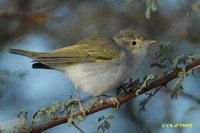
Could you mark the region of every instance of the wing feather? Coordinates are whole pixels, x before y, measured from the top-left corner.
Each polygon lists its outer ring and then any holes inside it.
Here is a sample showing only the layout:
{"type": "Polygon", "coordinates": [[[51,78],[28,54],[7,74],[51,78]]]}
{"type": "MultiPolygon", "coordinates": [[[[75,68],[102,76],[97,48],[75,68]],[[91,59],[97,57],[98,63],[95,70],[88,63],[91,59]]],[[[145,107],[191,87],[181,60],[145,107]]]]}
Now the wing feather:
{"type": "Polygon", "coordinates": [[[87,38],[83,40],[82,40],[75,45],[67,47],[52,51],[52,52],[45,54],[36,55],[33,61],[35,62],[48,63],[77,63],[102,61],[111,60],[117,58],[119,55],[119,48],[117,44],[112,40],[108,38],[100,37],[90,37],[92,38],[87,38]]]}

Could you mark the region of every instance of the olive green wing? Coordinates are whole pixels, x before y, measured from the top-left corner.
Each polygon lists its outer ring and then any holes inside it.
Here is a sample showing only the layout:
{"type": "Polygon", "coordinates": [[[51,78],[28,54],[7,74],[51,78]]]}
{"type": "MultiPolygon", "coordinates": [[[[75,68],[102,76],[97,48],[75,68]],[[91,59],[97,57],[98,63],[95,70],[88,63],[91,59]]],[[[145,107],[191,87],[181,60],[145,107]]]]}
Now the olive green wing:
{"type": "Polygon", "coordinates": [[[114,41],[108,38],[100,37],[90,37],[92,38],[87,38],[83,40],[82,40],[75,45],[59,49],[58,49],[46,54],[41,54],[35,57],[33,61],[37,62],[46,63],[74,63],[93,62],[110,60],[114,59],[118,57],[119,57],[119,48],[114,41]]]}
{"type": "Polygon", "coordinates": [[[85,51],[86,51],[90,58],[91,57],[96,59],[94,60],[100,61],[107,60],[111,60],[116,58],[119,57],[119,53],[120,53],[119,47],[112,39],[103,37],[90,37],[92,38],[85,39],[79,42],[79,43],[84,50],[85,51]]]}

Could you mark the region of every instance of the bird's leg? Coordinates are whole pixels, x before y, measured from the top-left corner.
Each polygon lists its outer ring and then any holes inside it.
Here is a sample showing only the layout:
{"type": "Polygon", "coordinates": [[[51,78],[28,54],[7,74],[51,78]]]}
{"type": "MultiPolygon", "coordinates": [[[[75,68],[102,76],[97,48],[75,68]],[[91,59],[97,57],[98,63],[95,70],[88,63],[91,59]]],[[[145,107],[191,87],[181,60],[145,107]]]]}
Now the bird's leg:
{"type": "Polygon", "coordinates": [[[82,104],[81,100],[80,99],[80,87],[77,85],[75,85],[78,99],[79,104],[79,108],[80,110],[83,114],[83,116],[86,116],[86,113],[89,112],[90,112],[89,109],[83,107],[82,104]]]}
{"type": "Polygon", "coordinates": [[[107,97],[111,100],[109,101],[112,101],[114,105],[114,106],[118,111],[119,109],[121,104],[120,103],[119,99],[117,97],[111,96],[104,94],[101,96],[107,97]]]}

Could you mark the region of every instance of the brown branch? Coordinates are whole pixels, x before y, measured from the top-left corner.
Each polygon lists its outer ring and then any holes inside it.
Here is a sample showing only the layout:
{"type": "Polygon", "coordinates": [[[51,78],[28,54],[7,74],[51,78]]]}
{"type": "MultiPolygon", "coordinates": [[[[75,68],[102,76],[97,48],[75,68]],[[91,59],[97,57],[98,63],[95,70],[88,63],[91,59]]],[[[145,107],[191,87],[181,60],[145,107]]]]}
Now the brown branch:
{"type": "MultiPolygon", "coordinates": [[[[167,75],[160,78],[151,83],[150,85],[143,89],[139,92],[138,91],[138,95],[136,95],[136,91],[132,92],[129,93],[119,98],[119,102],[122,104],[134,98],[151,90],[160,86],[164,86],[169,82],[177,77],[179,72],[182,70],[178,68],[172,72],[167,75]]],[[[34,133],[38,133],[48,129],[56,126],[67,122],[69,118],[70,117],[65,117],[63,118],[59,118],[51,121],[39,126],[33,128],[31,132],[34,133]]],[[[90,112],[87,112],[86,115],[89,115],[99,111],[103,110],[107,108],[113,107],[115,106],[112,101],[108,102],[107,102],[101,105],[98,105],[90,109],[90,112]]],[[[186,67],[186,71],[187,71],[200,65],[200,59],[199,59],[197,60],[196,60],[186,67]]],[[[83,115],[83,113],[81,112],[77,112],[76,115],[83,115]]],[[[27,131],[23,131],[20,133],[27,133],[27,131]]]]}

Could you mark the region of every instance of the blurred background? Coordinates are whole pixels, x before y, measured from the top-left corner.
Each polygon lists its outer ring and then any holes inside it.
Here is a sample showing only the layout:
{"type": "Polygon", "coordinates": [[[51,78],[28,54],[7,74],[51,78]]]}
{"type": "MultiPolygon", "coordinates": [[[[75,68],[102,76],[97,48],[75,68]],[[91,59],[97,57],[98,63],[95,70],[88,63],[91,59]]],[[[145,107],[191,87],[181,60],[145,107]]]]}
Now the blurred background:
{"type": "MultiPolygon", "coordinates": [[[[111,37],[121,29],[132,29],[137,31],[148,39],[157,40],[162,43],[166,42],[170,42],[169,53],[173,58],[179,55],[188,54],[194,51],[197,57],[200,53],[200,12],[194,12],[189,16],[186,15],[194,1],[182,0],[161,0],[158,4],[158,10],[155,12],[151,12],[151,18],[147,19],[145,16],[147,6],[145,0],[62,0],[58,1],[54,0],[0,0],[0,123],[15,119],[17,118],[17,113],[22,109],[27,109],[30,113],[29,115],[37,110],[50,105],[55,101],[64,102],[72,95],[76,94],[72,83],[64,77],[62,73],[52,70],[35,70],[31,68],[31,60],[22,56],[12,55],[8,53],[8,48],[17,48],[44,52],[70,45],[72,45],[78,41],[89,36],[100,35],[111,37]]],[[[200,88],[200,72],[194,76],[189,76],[184,83],[184,93],[176,100],[171,100],[170,96],[171,94],[161,90],[147,104],[146,111],[139,115],[139,111],[138,107],[140,100],[146,97],[144,94],[123,105],[119,111],[115,113],[115,118],[110,120],[111,126],[107,133],[133,132],[144,133],[199,133],[200,129],[199,123],[200,115],[200,88]],[[162,128],[161,124],[166,123],[189,123],[193,124],[193,128],[162,128]]],[[[142,78],[146,75],[153,73],[158,74],[162,73],[164,69],[150,68],[150,64],[157,61],[154,55],[159,45],[154,45],[149,48],[148,54],[141,66],[133,77],[133,79],[142,78]]],[[[111,108],[88,116],[86,120],[79,124],[80,128],[87,133],[91,133],[95,131],[99,124],[98,117],[111,113],[111,108]]],[[[64,124],[45,131],[46,133],[79,132],[76,128],[64,124]]],[[[174,81],[168,86],[173,89],[174,81]]]]}

